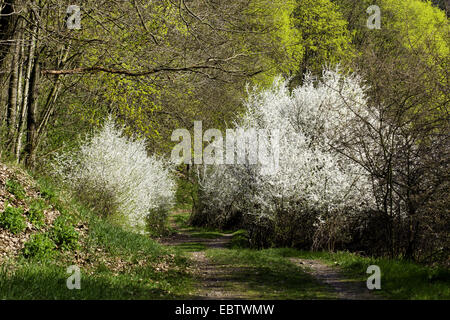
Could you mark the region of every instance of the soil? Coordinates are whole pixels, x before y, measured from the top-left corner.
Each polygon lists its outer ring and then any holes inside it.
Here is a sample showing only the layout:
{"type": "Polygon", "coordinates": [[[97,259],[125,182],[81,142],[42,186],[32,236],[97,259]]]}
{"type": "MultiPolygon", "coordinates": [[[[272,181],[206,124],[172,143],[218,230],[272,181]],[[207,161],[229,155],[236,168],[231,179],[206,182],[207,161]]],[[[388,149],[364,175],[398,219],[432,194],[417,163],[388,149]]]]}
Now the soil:
{"type": "MultiPolygon", "coordinates": [[[[194,264],[194,274],[197,284],[195,293],[192,299],[212,299],[216,300],[239,299],[254,299],[256,296],[249,296],[246,292],[245,287],[245,283],[233,283],[239,280],[233,278],[233,274],[236,274],[239,270],[226,265],[218,265],[210,262],[203,251],[195,251],[190,253],[194,264]],[[236,293],[236,287],[244,289],[236,293]]],[[[369,291],[364,283],[355,281],[346,277],[344,273],[336,267],[329,266],[317,260],[291,258],[290,261],[297,265],[323,283],[336,293],[339,299],[350,300],[371,300],[380,298],[369,291]]],[[[201,244],[208,249],[226,249],[227,245],[231,240],[233,234],[224,234],[223,236],[215,238],[205,238],[195,237],[182,229],[173,235],[167,238],[161,239],[161,244],[175,246],[189,244],[201,244]]],[[[175,224],[171,225],[176,228],[175,224]]]]}
{"type": "Polygon", "coordinates": [[[339,299],[348,300],[377,300],[381,297],[376,296],[368,289],[364,283],[352,280],[345,276],[344,273],[335,267],[329,266],[317,260],[292,258],[289,260],[301,267],[306,272],[310,274],[323,283],[324,283],[331,287],[338,295],[339,299]]]}

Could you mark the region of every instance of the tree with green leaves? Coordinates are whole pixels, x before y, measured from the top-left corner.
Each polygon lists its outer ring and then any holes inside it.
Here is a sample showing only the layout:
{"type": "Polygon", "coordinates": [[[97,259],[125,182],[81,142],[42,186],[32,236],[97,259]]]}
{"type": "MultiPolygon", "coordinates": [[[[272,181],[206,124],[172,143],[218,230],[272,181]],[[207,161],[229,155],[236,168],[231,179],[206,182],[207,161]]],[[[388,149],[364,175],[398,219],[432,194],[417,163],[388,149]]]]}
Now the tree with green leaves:
{"type": "MultiPolygon", "coordinates": [[[[30,166],[34,165],[38,150],[44,146],[49,153],[60,135],[53,128],[65,129],[64,123],[73,123],[85,118],[85,127],[102,121],[106,113],[115,113],[131,132],[145,136],[152,141],[151,148],[155,151],[167,151],[167,139],[172,128],[190,123],[195,117],[204,116],[212,123],[231,121],[243,95],[245,81],[268,68],[259,57],[275,50],[267,44],[263,46],[245,46],[244,43],[261,44],[264,36],[272,30],[265,30],[247,21],[261,21],[265,13],[250,10],[250,2],[244,0],[225,3],[175,0],[112,2],[83,1],[78,4],[81,10],[81,30],[67,29],[66,20],[67,1],[37,0],[32,2],[16,1],[2,7],[2,51],[7,62],[2,65],[2,74],[6,75],[2,87],[2,98],[6,112],[2,116],[8,132],[5,136],[8,151],[14,157],[30,166]],[[53,142],[47,145],[49,132],[53,142]]],[[[80,132],[80,126],[71,131],[80,132]]],[[[68,138],[69,132],[60,134],[68,138]]]]}
{"type": "Polygon", "coordinates": [[[297,82],[301,82],[303,76],[306,72],[310,71],[319,76],[323,67],[326,64],[332,65],[345,61],[350,61],[353,56],[350,33],[347,29],[347,22],[339,10],[339,7],[330,0],[298,0],[297,5],[293,13],[294,25],[300,35],[298,41],[303,45],[303,54],[297,73],[297,82]]]}

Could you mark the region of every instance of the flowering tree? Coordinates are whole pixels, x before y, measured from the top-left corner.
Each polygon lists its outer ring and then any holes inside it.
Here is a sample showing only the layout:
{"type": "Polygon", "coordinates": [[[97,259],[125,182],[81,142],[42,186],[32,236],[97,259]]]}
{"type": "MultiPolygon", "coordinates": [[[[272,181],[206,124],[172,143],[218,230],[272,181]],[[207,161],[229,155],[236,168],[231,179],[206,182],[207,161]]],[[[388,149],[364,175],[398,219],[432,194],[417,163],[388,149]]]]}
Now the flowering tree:
{"type": "MultiPolygon", "coordinates": [[[[266,232],[261,237],[267,240],[269,236],[267,232],[272,231],[284,245],[291,245],[295,242],[309,238],[310,242],[315,240],[320,242],[317,237],[330,221],[335,221],[337,216],[344,219],[353,212],[373,206],[370,180],[367,173],[363,168],[338,151],[336,147],[341,139],[351,133],[350,128],[359,123],[361,117],[371,118],[366,109],[366,103],[363,86],[359,77],[355,75],[342,76],[338,70],[325,70],[321,81],[315,81],[309,74],[305,78],[304,84],[290,92],[285,81],[277,79],[270,89],[262,91],[252,90],[246,103],[246,113],[242,121],[235,126],[242,129],[255,128],[270,131],[279,130],[279,169],[271,175],[262,174],[258,165],[225,165],[203,168],[201,179],[201,195],[202,203],[199,214],[207,215],[209,221],[224,223],[229,219],[238,215],[250,232],[266,232]]],[[[333,247],[333,236],[328,232],[326,243],[333,247]]],[[[335,228],[334,233],[341,232],[335,228]]]]}
{"type": "Polygon", "coordinates": [[[144,141],[125,137],[121,128],[116,128],[113,120],[109,118],[100,130],[91,137],[82,142],[79,150],[71,154],[60,155],[56,162],[56,170],[67,184],[78,192],[80,196],[102,214],[110,214],[117,213],[126,218],[128,224],[140,230],[145,226],[145,221],[150,213],[159,212],[166,212],[173,202],[175,184],[170,175],[169,168],[164,161],[154,156],[148,157],[144,141]]]}

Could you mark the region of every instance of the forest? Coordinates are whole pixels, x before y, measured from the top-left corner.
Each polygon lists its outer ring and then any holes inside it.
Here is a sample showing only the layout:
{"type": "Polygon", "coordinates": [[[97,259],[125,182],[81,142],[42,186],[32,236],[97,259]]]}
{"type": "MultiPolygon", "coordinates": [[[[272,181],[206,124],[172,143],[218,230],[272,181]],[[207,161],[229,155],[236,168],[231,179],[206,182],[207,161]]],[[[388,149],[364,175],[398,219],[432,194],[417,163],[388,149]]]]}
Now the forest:
{"type": "Polygon", "coordinates": [[[449,1],[441,0],[127,0],[0,0],[0,299],[10,299],[296,299],[450,299],[449,138],[449,72],[450,52],[449,1]],[[68,290],[66,267],[81,273],[81,290],[68,290]],[[381,287],[369,288],[369,265],[381,269],[381,287]],[[362,286],[335,284],[328,279],[333,274],[361,282],[362,286]],[[210,289],[212,280],[219,283],[219,289],[210,289]]]}

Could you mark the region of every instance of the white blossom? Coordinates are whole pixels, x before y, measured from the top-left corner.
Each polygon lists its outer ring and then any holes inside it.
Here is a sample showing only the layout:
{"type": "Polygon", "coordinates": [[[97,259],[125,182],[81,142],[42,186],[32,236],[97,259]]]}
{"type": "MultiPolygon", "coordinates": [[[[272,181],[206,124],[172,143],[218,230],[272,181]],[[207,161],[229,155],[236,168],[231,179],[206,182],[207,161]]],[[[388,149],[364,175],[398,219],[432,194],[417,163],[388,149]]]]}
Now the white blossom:
{"type": "Polygon", "coordinates": [[[123,134],[123,129],[116,127],[110,116],[101,129],[90,138],[84,140],[78,150],[70,154],[63,154],[58,157],[56,163],[56,169],[65,182],[75,190],[86,193],[92,193],[100,197],[108,195],[110,199],[101,199],[105,201],[111,201],[115,204],[118,213],[127,218],[129,224],[137,229],[142,230],[145,224],[145,219],[151,210],[168,209],[172,204],[176,185],[170,175],[169,167],[163,160],[156,157],[147,155],[145,141],[132,138],[126,138],[123,134]]]}
{"type": "Polygon", "coordinates": [[[264,90],[255,89],[250,92],[246,104],[246,112],[241,122],[237,123],[235,127],[245,129],[252,128],[268,130],[279,130],[279,167],[275,174],[263,176],[257,165],[232,165],[204,166],[201,179],[203,210],[209,214],[214,213],[217,219],[232,212],[247,214],[257,222],[262,218],[273,219],[279,209],[295,211],[299,214],[307,212],[318,212],[320,221],[333,212],[341,212],[349,208],[362,209],[373,204],[372,194],[367,172],[353,161],[337,152],[333,146],[347,134],[352,123],[358,120],[356,114],[369,116],[365,110],[366,100],[360,78],[355,75],[342,76],[338,70],[325,70],[321,81],[315,81],[309,74],[305,78],[304,84],[290,92],[286,82],[279,78],[275,80],[271,88],[264,90]]]}

